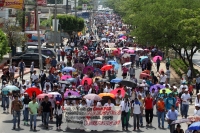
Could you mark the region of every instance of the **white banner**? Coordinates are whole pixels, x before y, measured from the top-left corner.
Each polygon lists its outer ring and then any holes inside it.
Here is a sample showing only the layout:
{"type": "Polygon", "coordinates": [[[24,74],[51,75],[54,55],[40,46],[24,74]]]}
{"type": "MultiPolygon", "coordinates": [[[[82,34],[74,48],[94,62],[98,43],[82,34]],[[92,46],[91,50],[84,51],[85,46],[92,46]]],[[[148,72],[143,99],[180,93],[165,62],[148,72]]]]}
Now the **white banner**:
{"type": "Polygon", "coordinates": [[[118,126],[120,126],[121,120],[121,111],[120,107],[98,107],[82,107],[68,106],[70,107],[65,107],[65,114],[67,125],[68,128],[75,129],[85,129],[101,131],[106,130],[117,130],[118,126]]]}

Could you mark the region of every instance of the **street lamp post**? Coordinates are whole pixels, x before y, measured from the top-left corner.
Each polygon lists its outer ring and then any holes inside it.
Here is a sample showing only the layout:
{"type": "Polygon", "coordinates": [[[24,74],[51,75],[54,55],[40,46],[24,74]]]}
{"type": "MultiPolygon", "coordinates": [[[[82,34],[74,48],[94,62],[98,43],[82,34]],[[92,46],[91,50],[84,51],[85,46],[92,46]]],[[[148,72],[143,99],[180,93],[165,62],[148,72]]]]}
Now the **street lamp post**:
{"type": "Polygon", "coordinates": [[[55,6],[54,19],[55,23],[54,21],[54,50],[56,51],[57,37],[57,0],[55,0],[55,6]]]}

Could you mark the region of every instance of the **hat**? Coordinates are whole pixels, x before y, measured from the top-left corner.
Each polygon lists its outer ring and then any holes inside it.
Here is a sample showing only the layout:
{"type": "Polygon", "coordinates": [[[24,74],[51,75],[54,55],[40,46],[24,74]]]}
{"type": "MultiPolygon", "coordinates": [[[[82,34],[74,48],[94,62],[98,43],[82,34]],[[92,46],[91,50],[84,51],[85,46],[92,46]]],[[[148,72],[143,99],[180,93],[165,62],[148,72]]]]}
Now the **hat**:
{"type": "Polygon", "coordinates": [[[199,107],[200,107],[200,104],[197,104],[194,106],[199,107]]]}
{"type": "Polygon", "coordinates": [[[58,101],[56,101],[56,104],[60,104],[60,102],[58,101]]]}
{"type": "Polygon", "coordinates": [[[177,89],[177,87],[175,86],[172,87],[175,89],[177,89]]]}
{"type": "Polygon", "coordinates": [[[185,91],[188,91],[188,89],[185,89],[185,91]]]}
{"type": "Polygon", "coordinates": [[[145,80],[141,81],[146,83],[146,81],[145,80]]]}
{"type": "Polygon", "coordinates": [[[24,95],[28,95],[27,91],[26,93],[25,91],[24,95]]]}
{"type": "Polygon", "coordinates": [[[200,93],[197,93],[197,95],[200,95],[200,93]]]}

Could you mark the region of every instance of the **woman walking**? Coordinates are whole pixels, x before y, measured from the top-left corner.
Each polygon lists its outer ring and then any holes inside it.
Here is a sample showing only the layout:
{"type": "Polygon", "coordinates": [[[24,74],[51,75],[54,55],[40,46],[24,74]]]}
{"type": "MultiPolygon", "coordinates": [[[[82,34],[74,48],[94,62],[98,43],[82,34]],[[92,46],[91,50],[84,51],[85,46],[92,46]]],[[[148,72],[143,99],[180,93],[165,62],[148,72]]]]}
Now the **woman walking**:
{"type": "Polygon", "coordinates": [[[132,102],[131,113],[131,118],[133,115],[133,123],[134,127],[133,131],[135,131],[136,129],[136,125],[137,127],[137,131],[138,129],[139,131],[139,126],[140,118],[142,111],[141,112],[142,108],[142,103],[141,105],[139,101],[136,97],[133,103],[132,102]]]}
{"type": "Polygon", "coordinates": [[[60,128],[62,121],[62,112],[63,112],[59,101],[57,101],[56,104],[55,115],[56,113],[56,124],[57,130],[58,130],[62,129],[60,128]]]}

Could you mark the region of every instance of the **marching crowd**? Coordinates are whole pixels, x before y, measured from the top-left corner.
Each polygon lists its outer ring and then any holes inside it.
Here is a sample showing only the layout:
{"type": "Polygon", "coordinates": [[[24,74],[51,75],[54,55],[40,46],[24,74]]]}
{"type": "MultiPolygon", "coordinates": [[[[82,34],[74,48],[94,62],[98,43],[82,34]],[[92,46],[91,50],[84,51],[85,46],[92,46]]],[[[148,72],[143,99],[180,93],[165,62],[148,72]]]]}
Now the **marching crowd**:
{"type": "MultiPolygon", "coordinates": [[[[8,71],[2,75],[2,105],[4,112],[13,114],[13,129],[20,128],[20,115],[23,114],[24,125],[30,125],[30,130],[36,130],[37,124],[37,116],[41,116],[43,126],[48,130],[50,121],[56,120],[56,128],[60,131],[63,120],[62,115],[65,106],[79,106],[84,107],[95,106],[99,107],[104,106],[108,107],[121,106],[121,121],[123,130],[128,130],[130,122],[128,118],[133,117],[133,131],[138,130],[146,124],[146,126],[152,126],[152,120],[156,111],[158,121],[157,126],[164,129],[164,123],[166,119],[171,133],[175,133],[180,131],[180,124],[175,130],[175,124],[170,124],[177,119],[180,114],[183,118],[188,118],[188,111],[190,104],[195,103],[194,116],[200,116],[200,93],[198,93],[195,101],[191,101],[194,93],[193,89],[200,86],[188,81],[184,78],[179,86],[170,82],[170,60],[167,56],[166,61],[167,72],[160,69],[160,63],[164,55],[158,48],[140,47],[133,43],[133,38],[126,35],[130,30],[122,22],[119,16],[112,14],[98,14],[95,18],[96,28],[95,33],[91,32],[89,37],[79,36],[72,36],[64,48],[60,48],[56,52],[58,56],[46,59],[46,71],[41,69],[39,74],[34,68],[34,61],[30,68],[30,79],[23,79],[23,72],[26,67],[26,62],[21,61],[17,66],[11,65],[8,71]],[[103,102],[95,99],[87,99],[83,97],[90,94],[100,94],[104,93],[114,94],[114,97],[110,97],[103,102]],[[152,66],[151,57],[158,56],[154,62],[157,67],[157,73],[152,72],[152,66]],[[14,79],[14,74],[17,68],[20,73],[20,77],[21,81],[14,79]],[[136,73],[139,69],[143,69],[140,78],[136,78],[136,73]],[[97,35],[101,38],[101,41],[96,41],[97,35]],[[13,86],[20,88],[10,91],[13,86]],[[120,67],[122,72],[122,76],[119,76],[119,71],[120,67]],[[70,100],[71,96],[76,96],[76,99],[70,100]],[[65,56],[68,61],[65,62],[65,56]],[[145,115],[145,123],[143,117],[145,115]]],[[[199,84],[199,77],[195,80],[199,84]]],[[[190,74],[187,75],[189,79],[190,74]]]]}

